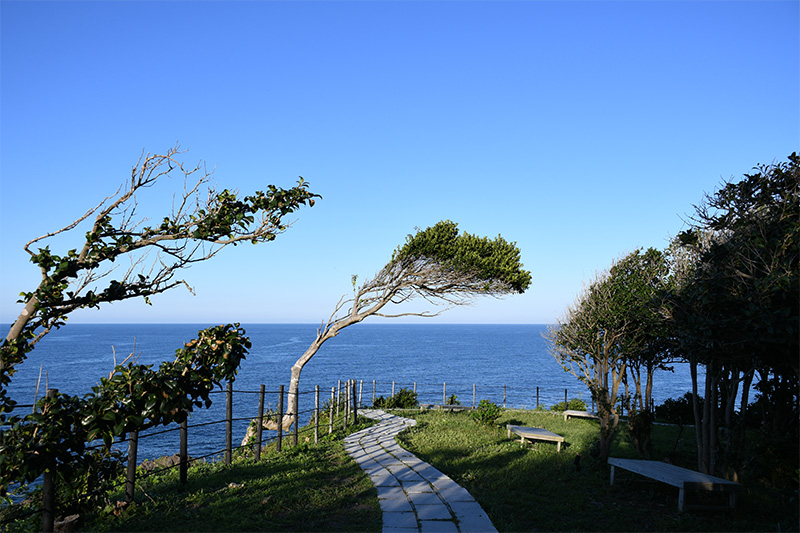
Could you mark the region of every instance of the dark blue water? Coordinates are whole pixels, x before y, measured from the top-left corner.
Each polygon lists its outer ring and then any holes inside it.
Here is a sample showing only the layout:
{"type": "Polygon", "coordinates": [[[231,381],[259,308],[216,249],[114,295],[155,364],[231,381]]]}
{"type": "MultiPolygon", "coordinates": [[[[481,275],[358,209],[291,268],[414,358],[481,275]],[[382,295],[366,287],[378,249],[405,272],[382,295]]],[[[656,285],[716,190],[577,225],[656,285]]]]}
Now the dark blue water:
{"type": "MultiPolygon", "coordinates": [[[[566,388],[570,397],[589,401],[588,389],[573,376],[563,371],[550,354],[543,334],[547,326],[527,325],[361,324],[343,330],[339,336],[328,341],[305,367],[301,379],[300,412],[314,409],[314,385],[321,386],[323,402],[340,379],[363,380],[362,403],[368,406],[372,401],[374,380],[377,395],[391,396],[393,380],[396,389],[416,387],[421,403],[442,403],[443,397],[455,394],[462,404],[469,405],[484,398],[513,407],[536,408],[537,400],[546,407],[563,400],[566,388]]],[[[132,352],[139,363],[157,365],[171,356],[206,325],[168,324],[110,324],[98,325],[70,324],[46,336],[19,368],[8,391],[20,404],[32,404],[41,367],[40,397],[47,386],[63,393],[82,395],[114,368],[114,353],[119,364],[132,352]]],[[[235,391],[256,391],[262,383],[266,385],[268,407],[277,407],[277,387],[283,383],[288,390],[290,368],[316,336],[316,326],[307,324],[257,324],[244,326],[253,345],[234,383],[235,391]]],[[[225,424],[189,429],[189,454],[196,458],[225,448],[225,424]]],[[[677,364],[675,373],[661,372],[655,378],[654,399],[657,404],[670,397],[680,397],[692,387],[687,367],[677,364]]],[[[178,432],[140,440],[140,459],[178,453],[178,432]]],[[[234,417],[248,419],[257,415],[258,395],[245,392],[235,393],[234,417]]],[[[190,425],[225,418],[224,394],[217,394],[211,408],[193,413],[190,425]]],[[[234,423],[234,446],[240,442],[248,425],[246,419],[234,423]]]]}

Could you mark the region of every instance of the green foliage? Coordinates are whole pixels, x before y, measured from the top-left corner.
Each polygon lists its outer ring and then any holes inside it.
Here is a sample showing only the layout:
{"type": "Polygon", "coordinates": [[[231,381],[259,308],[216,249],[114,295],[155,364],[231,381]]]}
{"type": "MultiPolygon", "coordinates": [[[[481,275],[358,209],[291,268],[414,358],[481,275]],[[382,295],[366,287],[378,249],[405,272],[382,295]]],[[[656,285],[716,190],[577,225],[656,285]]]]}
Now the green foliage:
{"type": "Polygon", "coordinates": [[[485,282],[484,290],[493,291],[503,287],[522,294],[531,284],[531,272],[523,270],[520,261],[520,252],[514,243],[509,243],[499,236],[493,240],[465,233],[460,235],[456,223],[449,221],[441,221],[435,225],[408,237],[405,244],[393,253],[392,264],[413,263],[419,261],[431,261],[440,265],[444,271],[450,270],[468,276],[477,281],[485,282]]]}
{"type": "Polygon", "coordinates": [[[571,398],[566,405],[563,401],[555,404],[549,409],[552,411],[562,411],[569,410],[586,411],[587,407],[586,403],[582,399],[576,398],[571,398]]]}
{"type": "Polygon", "coordinates": [[[461,402],[460,402],[455,394],[452,394],[447,400],[446,405],[461,405],[461,402]]]}
{"type": "Polygon", "coordinates": [[[42,280],[36,290],[20,293],[24,309],[0,347],[0,423],[15,405],[7,394],[7,386],[14,373],[14,367],[23,361],[41,336],[64,325],[70,313],[81,308],[96,308],[105,303],[140,297],[150,304],[149,298],[185,282],[174,279],[176,271],[213,256],[220,247],[241,242],[269,242],[288,227],[281,219],[306,204],[313,206],[316,195],[308,191],[308,184],[301,177],[296,187],[284,189],[269,185],[268,189],[243,198],[228,190],[217,192],[210,190],[207,202],[197,196],[198,187],[208,179],[208,174],[200,179],[194,189],[186,193],[180,207],[158,225],[140,227],[131,220],[135,209],[137,191],[151,187],[161,177],[178,170],[187,178],[198,169],[187,170],[174,158],[178,152],[177,146],[164,155],[148,155],[134,168],[131,181],[120,195],[92,210],[69,226],[33,241],[24,247],[31,261],[42,272],[42,280]],[[47,245],[33,252],[28,246],[50,236],[69,231],[96,211],[97,215],[80,248],[74,248],[61,255],[53,253],[47,245]],[[134,275],[130,272],[120,279],[110,277],[112,265],[127,254],[135,264],[142,257],[130,254],[142,253],[153,248],[171,259],[155,261],[153,269],[134,275]],[[105,287],[90,287],[103,279],[109,279],[105,287]],[[194,211],[187,211],[187,205],[198,205],[194,211]]]}
{"type": "MultiPolygon", "coordinates": [[[[137,485],[135,503],[121,507],[117,501],[125,497],[121,490],[109,495],[109,504],[98,507],[86,514],[82,529],[92,531],[272,531],[276,532],[331,531],[379,532],[381,528],[381,511],[375,490],[369,477],[345,452],[342,442],[345,433],[339,428],[330,437],[326,434],[317,445],[290,446],[285,441],[282,453],[277,453],[272,445],[264,448],[261,462],[235,456],[231,468],[221,462],[199,463],[189,469],[185,487],[179,484],[177,469],[142,479],[137,485]]],[[[349,426],[348,431],[363,429],[365,424],[349,426]]]]}
{"type": "Polygon", "coordinates": [[[645,411],[650,403],[650,380],[657,369],[667,369],[666,364],[671,356],[671,339],[661,297],[672,283],[664,254],[652,248],[646,250],[637,250],[615,262],[607,272],[598,276],[584,291],[557,327],[548,329],[548,337],[552,344],[553,356],[566,371],[570,372],[587,385],[597,406],[597,411],[601,421],[601,455],[606,455],[619,419],[617,404],[620,398],[620,387],[627,376],[628,382],[634,386],[634,399],[640,411],[645,411]]]}
{"type": "Polygon", "coordinates": [[[724,416],[713,416],[703,411],[696,423],[705,427],[697,447],[702,470],[715,473],[718,458],[726,467],[745,468],[741,453],[745,439],[744,422],[735,412],[736,397],[729,392],[755,379],[757,389],[764,388],[765,399],[759,406],[770,411],[761,413],[765,428],[776,439],[790,434],[796,444],[800,439],[800,420],[797,415],[797,396],[800,372],[800,261],[800,158],[794,152],[785,162],[757,167],[738,182],[727,182],[712,194],[708,194],[697,208],[690,229],[681,233],[672,245],[676,271],[680,272],[680,283],[669,295],[672,337],[679,341],[676,351],[695,368],[700,364],[705,367],[706,398],[711,405],[720,405],[724,416]],[[720,425],[727,426],[721,446],[717,446],[716,437],[720,425]]]}
{"type": "Polygon", "coordinates": [[[32,482],[47,469],[54,468],[60,485],[70,488],[69,495],[74,496],[99,487],[114,477],[120,470],[121,453],[110,449],[113,439],[132,431],[183,421],[194,408],[211,405],[210,392],[224,380],[233,380],[251,344],[238,324],[218,326],[199,331],[197,338],[176,351],[173,362],[164,362],[156,372],[151,365],[128,364],[116,366],[110,378],[102,378],[92,392],[80,397],[58,393],[51,398],[45,397],[37,403],[34,414],[8,417],[0,450],[0,487],[6,491],[11,483],[32,482]],[[87,444],[101,439],[103,446],[89,450],[87,444]]]}
{"type": "Polygon", "coordinates": [[[475,410],[470,413],[472,418],[477,422],[484,425],[494,425],[496,421],[503,414],[504,409],[487,399],[482,399],[475,410]]]}
{"type": "MultiPolygon", "coordinates": [[[[560,454],[552,443],[521,444],[508,438],[506,429],[476,424],[465,413],[451,414],[430,410],[411,415],[419,423],[397,436],[401,445],[463,486],[480,504],[499,531],[530,531],[533,525],[540,531],[733,531],[798,531],[797,497],[794,489],[778,489],[762,483],[750,471],[742,472],[742,486],[735,511],[677,513],[678,489],[617,470],[614,487],[609,487],[609,472],[607,462],[591,455],[597,433],[594,423],[572,420],[564,422],[563,417],[551,412],[507,410],[497,423],[502,427],[507,423],[532,427],[541,427],[565,437],[560,454]],[[575,458],[579,453],[581,470],[575,469],[575,458]]],[[[679,428],[660,424],[653,429],[654,458],[661,459],[672,447],[679,428]]],[[[693,450],[694,434],[692,428],[685,428],[686,434],[673,457],[673,464],[692,469],[696,468],[693,450]]],[[[612,457],[635,458],[636,452],[626,438],[615,438],[612,444],[612,457]]]]}
{"type": "Polygon", "coordinates": [[[418,401],[416,393],[406,388],[403,388],[393,396],[386,398],[382,396],[375,398],[373,405],[374,408],[387,409],[412,409],[418,407],[418,401]]]}
{"type": "MultiPolygon", "coordinates": [[[[657,418],[681,426],[691,424],[694,420],[692,398],[693,394],[688,392],[679,399],[669,398],[661,404],[656,406],[654,413],[657,418]]],[[[699,410],[703,409],[703,398],[698,398],[699,402],[699,410]]]]}

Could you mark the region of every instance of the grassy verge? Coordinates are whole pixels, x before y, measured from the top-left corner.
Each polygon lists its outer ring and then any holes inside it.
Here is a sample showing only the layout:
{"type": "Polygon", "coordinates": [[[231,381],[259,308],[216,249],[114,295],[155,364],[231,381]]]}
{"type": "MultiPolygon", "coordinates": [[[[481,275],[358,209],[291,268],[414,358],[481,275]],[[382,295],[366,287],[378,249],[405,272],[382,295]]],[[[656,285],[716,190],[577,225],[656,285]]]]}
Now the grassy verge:
{"type": "MultiPolygon", "coordinates": [[[[506,411],[494,427],[477,425],[466,413],[423,412],[412,415],[419,423],[399,436],[403,446],[448,475],[468,490],[484,508],[499,531],[796,531],[798,527],[797,491],[783,492],[749,486],[746,481],[735,510],[677,513],[677,488],[618,470],[614,487],[609,487],[609,467],[596,457],[595,439],[598,431],[596,421],[570,419],[566,423],[558,413],[527,411],[506,411]],[[556,444],[543,442],[523,447],[518,440],[509,439],[504,426],[508,423],[545,428],[566,437],[561,453],[556,453],[556,444]],[[579,453],[580,469],[574,462],[579,453]]],[[[654,457],[659,459],[671,451],[678,435],[678,428],[658,426],[654,429],[654,457]]],[[[678,464],[693,469],[694,433],[688,428],[681,437],[673,460],[678,464]]],[[[635,450],[623,435],[615,440],[611,456],[636,458],[635,450]]]]}
{"type": "MultiPolygon", "coordinates": [[[[135,503],[121,506],[122,492],[112,494],[107,505],[82,519],[81,530],[94,531],[380,531],[382,522],[376,491],[369,479],[344,451],[342,439],[345,434],[340,430],[320,440],[319,445],[301,444],[295,449],[285,443],[282,453],[267,449],[259,462],[243,457],[236,458],[230,468],[221,463],[202,463],[189,469],[187,486],[180,486],[177,468],[162,475],[145,478],[137,483],[135,503]]],[[[13,525],[9,530],[36,530],[39,526],[38,517],[32,522],[13,525]]],[[[364,425],[350,427],[348,433],[373,424],[367,421],[364,425]]]]}

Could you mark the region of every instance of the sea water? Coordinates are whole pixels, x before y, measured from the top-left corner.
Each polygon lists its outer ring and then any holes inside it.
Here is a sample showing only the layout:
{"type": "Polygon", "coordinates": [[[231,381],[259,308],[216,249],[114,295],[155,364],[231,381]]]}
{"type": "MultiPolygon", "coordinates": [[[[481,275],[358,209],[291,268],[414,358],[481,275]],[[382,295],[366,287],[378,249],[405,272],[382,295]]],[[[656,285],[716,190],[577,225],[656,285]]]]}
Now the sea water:
{"type": "MultiPolygon", "coordinates": [[[[370,406],[374,395],[388,396],[402,388],[416,388],[421,403],[440,403],[454,394],[462,405],[471,405],[485,399],[511,407],[535,408],[538,404],[548,407],[569,397],[590,401],[588,390],[575,376],[564,371],[549,352],[545,325],[358,324],[350,327],[325,343],[303,370],[300,382],[300,418],[307,421],[314,406],[314,386],[320,386],[322,403],[341,380],[354,379],[358,381],[362,405],[370,406]]],[[[35,396],[41,397],[49,386],[67,394],[84,395],[129,355],[139,363],[157,365],[173,358],[174,353],[208,324],[70,324],[43,337],[14,376],[8,392],[20,405],[32,405],[35,396]]],[[[234,382],[234,447],[242,440],[249,420],[258,413],[258,388],[264,383],[267,391],[266,408],[277,409],[277,389],[282,383],[288,391],[290,368],[315,338],[318,326],[309,324],[255,324],[242,326],[253,344],[234,382]]],[[[681,396],[692,388],[688,367],[678,362],[673,371],[656,373],[653,394],[655,404],[681,396]]],[[[225,425],[221,423],[189,429],[189,455],[199,457],[225,449],[225,425]]],[[[139,460],[177,453],[179,435],[176,431],[140,440],[139,460]]],[[[225,394],[214,394],[212,408],[196,410],[190,417],[190,425],[221,420],[225,417],[225,394]]]]}

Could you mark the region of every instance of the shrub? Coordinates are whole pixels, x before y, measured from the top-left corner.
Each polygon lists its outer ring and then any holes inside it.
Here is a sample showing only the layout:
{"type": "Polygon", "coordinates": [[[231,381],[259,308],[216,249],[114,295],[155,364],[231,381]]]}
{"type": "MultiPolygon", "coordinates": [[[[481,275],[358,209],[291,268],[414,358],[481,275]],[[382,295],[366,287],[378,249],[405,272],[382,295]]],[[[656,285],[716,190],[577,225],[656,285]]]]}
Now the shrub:
{"type": "Polygon", "coordinates": [[[447,401],[446,405],[461,405],[461,402],[456,398],[458,397],[454,394],[447,399],[447,401]]]}
{"type": "MultiPolygon", "coordinates": [[[[693,396],[692,392],[687,392],[684,396],[678,399],[669,398],[662,404],[655,407],[655,416],[660,419],[676,424],[680,426],[693,423],[694,421],[692,398],[693,396]]],[[[698,397],[701,413],[703,408],[703,397],[698,397]]]]}
{"type": "Polygon", "coordinates": [[[373,401],[373,408],[392,409],[409,409],[416,408],[418,405],[417,394],[411,390],[403,388],[394,395],[388,398],[381,396],[377,398],[373,401]]]}
{"type": "Polygon", "coordinates": [[[484,399],[479,402],[479,403],[476,409],[471,414],[472,418],[479,423],[487,425],[493,425],[503,412],[503,408],[488,400],[484,399]]]}
{"type": "Polygon", "coordinates": [[[560,411],[571,410],[586,411],[587,407],[586,403],[582,399],[574,398],[569,400],[565,406],[565,402],[560,402],[553,405],[550,409],[552,411],[560,411]]]}

